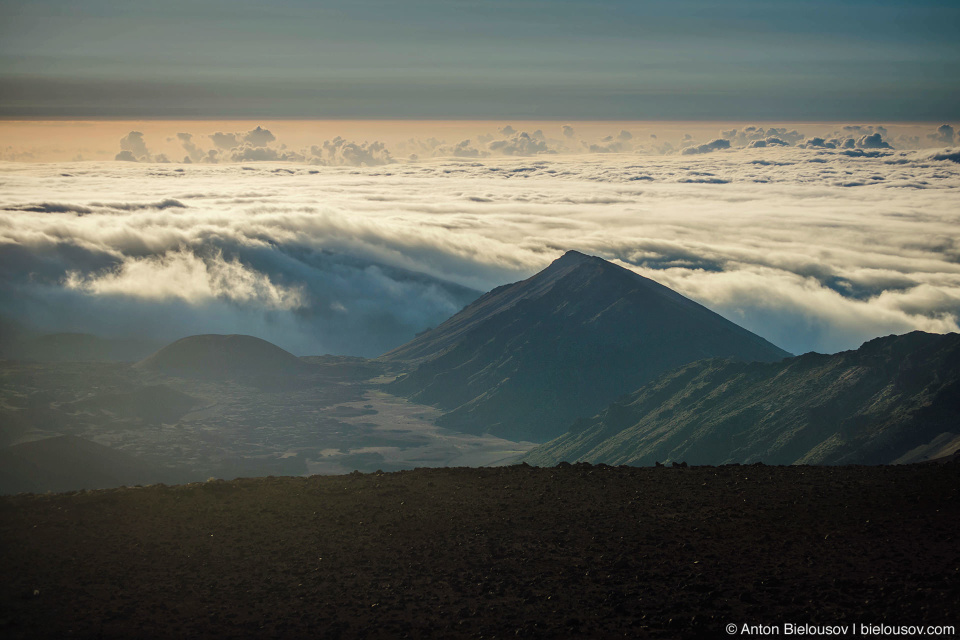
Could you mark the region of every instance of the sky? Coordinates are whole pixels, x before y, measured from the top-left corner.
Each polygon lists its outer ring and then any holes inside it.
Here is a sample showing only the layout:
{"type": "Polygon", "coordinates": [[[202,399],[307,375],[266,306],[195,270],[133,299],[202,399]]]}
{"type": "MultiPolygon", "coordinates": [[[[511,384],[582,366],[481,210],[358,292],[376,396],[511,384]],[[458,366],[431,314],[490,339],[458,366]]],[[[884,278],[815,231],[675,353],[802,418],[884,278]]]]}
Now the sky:
{"type": "Polygon", "coordinates": [[[0,0],[0,118],[378,119],[537,120],[934,121],[960,118],[960,5],[953,1],[829,0],[671,0],[667,1],[465,0],[229,1],[0,0]]]}

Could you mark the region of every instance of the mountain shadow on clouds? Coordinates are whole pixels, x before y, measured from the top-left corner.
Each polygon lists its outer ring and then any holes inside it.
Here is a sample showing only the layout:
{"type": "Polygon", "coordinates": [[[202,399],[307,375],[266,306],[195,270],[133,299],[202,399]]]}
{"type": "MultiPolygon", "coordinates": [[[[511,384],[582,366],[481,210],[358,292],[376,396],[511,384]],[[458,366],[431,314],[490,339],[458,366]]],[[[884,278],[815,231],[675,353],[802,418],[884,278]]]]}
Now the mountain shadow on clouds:
{"type": "Polygon", "coordinates": [[[601,259],[571,251],[528,280],[495,288],[441,325],[381,357],[382,362],[404,362],[417,368],[390,384],[387,390],[448,411],[438,422],[444,426],[472,433],[488,433],[514,440],[546,441],[563,433],[575,418],[593,415],[610,402],[664,372],[695,360],[717,357],[748,361],[775,361],[791,355],[785,351],[660,284],[601,259]]]}

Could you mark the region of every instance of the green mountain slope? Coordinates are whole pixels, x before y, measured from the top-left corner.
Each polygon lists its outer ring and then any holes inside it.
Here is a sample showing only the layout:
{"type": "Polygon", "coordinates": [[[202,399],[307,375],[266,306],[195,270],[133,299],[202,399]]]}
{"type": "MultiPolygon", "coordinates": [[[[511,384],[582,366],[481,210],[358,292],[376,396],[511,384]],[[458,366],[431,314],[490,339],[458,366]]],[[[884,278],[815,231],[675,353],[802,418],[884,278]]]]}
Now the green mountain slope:
{"type": "Polygon", "coordinates": [[[875,464],[896,462],[907,453],[935,441],[938,447],[960,433],[960,334],[937,335],[915,332],[871,340],[857,350],[830,355],[811,353],[774,363],[739,363],[714,359],[694,363],[662,376],[593,417],[576,422],[568,433],[531,451],[524,459],[532,464],[553,465],[560,461],[586,461],[613,464],[653,465],[657,461],[685,461],[692,464],[748,463],[758,461],[770,464],[875,464]]]}

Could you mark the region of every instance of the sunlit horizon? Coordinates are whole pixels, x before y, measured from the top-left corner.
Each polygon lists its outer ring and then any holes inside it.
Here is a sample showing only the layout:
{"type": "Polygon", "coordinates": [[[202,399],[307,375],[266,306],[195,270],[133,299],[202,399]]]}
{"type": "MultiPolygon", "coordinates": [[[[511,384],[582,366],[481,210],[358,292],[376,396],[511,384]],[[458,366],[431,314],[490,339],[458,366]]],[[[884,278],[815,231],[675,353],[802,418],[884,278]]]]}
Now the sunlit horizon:
{"type": "Polygon", "coordinates": [[[275,136],[263,146],[300,152],[338,137],[350,143],[383,143],[393,162],[428,159],[435,156],[454,157],[453,146],[467,140],[482,153],[488,151],[483,147],[506,130],[530,135],[540,131],[544,140],[553,141],[546,149],[534,149],[509,155],[618,153],[656,155],[680,151],[685,144],[700,144],[723,137],[725,131],[743,131],[749,127],[792,131],[804,137],[856,136],[859,130],[891,132],[884,136],[900,149],[937,148],[945,145],[936,135],[937,126],[947,125],[960,130],[960,122],[941,121],[887,122],[720,120],[476,120],[390,120],[215,119],[56,119],[0,119],[0,161],[47,162],[87,160],[113,160],[120,150],[120,139],[137,131],[153,154],[175,163],[186,155],[179,134],[189,134],[194,144],[207,150],[216,148],[210,137],[216,133],[239,134],[261,127],[275,136]],[[426,155],[414,148],[420,140],[435,145],[426,155]],[[612,148],[608,143],[616,139],[621,145],[612,148]],[[625,131],[631,138],[617,140],[625,131]]]}

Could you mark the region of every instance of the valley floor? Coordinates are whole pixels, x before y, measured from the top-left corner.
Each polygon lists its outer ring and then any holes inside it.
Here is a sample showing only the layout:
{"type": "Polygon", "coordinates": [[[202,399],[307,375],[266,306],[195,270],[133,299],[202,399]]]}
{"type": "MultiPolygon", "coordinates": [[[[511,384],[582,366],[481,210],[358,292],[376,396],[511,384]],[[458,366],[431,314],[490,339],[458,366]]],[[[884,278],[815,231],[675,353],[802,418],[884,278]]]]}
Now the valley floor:
{"type": "Polygon", "coordinates": [[[239,477],[411,470],[418,467],[506,465],[536,446],[534,442],[516,442],[492,436],[460,433],[434,424],[441,411],[384,392],[380,384],[393,378],[382,374],[380,365],[363,359],[321,356],[303,359],[311,364],[302,375],[271,386],[255,379],[204,379],[172,377],[113,362],[61,362],[43,363],[0,360],[0,494],[111,487],[162,482],[176,484],[215,478],[233,479],[239,477]],[[103,445],[92,454],[88,445],[103,445]],[[65,442],[51,439],[64,436],[72,439],[65,442]]]}
{"type": "Polygon", "coordinates": [[[797,624],[958,625],[960,606],[960,464],[888,467],[800,467],[732,466],[679,469],[589,466],[418,469],[393,473],[254,479],[0,498],[0,632],[6,637],[324,637],[726,637],[726,626],[797,624]]]}

